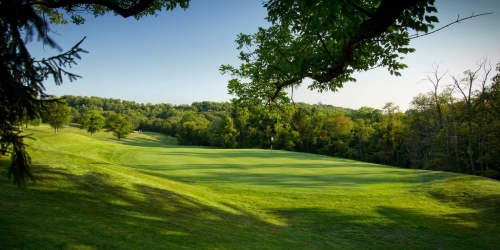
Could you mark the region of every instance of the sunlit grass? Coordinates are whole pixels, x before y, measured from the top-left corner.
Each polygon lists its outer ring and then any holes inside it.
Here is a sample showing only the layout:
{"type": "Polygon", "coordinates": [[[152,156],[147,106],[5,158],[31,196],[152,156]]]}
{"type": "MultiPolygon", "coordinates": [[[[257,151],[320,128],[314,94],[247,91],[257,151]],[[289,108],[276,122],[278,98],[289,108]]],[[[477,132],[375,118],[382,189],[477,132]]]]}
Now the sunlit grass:
{"type": "Polygon", "coordinates": [[[178,146],[173,139],[155,133],[132,134],[127,140],[119,141],[108,133],[98,133],[91,136],[83,130],[68,127],[56,135],[47,125],[34,129],[26,129],[37,139],[29,142],[37,183],[24,189],[17,188],[5,176],[8,159],[1,160],[0,233],[1,248],[14,249],[156,249],[160,248],[173,249],[372,249],[494,249],[500,244],[500,182],[478,177],[439,172],[403,169],[311,154],[253,149],[222,149],[178,146]]]}

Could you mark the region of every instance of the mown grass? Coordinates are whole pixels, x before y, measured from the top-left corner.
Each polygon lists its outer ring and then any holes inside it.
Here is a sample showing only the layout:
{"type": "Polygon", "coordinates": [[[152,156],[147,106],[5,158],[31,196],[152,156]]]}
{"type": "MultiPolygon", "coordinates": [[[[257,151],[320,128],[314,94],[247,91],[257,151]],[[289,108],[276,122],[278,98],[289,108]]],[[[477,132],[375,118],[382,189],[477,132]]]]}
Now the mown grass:
{"type": "Polygon", "coordinates": [[[66,128],[56,135],[47,125],[34,129],[25,129],[37,139],[29,142],[37,182],[24,189],[16,188],[6,176],[7,159],[1,159],[0,196],[0,248],[9,249],[402,249],[493,249],[500,245],[500,182],[479,177],[439,172],[403,169],[311,154],[251,149],[241,150],[178,146],[173,139],[155,133],[133,134],[131,139],[119,142],[108,133],[89,134],[75,128],[66,128]]]}

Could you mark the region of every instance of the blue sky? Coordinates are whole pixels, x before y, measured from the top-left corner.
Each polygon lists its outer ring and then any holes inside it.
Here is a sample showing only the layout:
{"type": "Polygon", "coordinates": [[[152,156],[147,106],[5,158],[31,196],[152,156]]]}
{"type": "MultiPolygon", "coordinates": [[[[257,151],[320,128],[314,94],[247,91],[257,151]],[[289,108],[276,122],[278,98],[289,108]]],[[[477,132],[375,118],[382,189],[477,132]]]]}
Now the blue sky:
{"type": "MultiPolygon", "coordinates": [[[[188,9],[159,13],[157,17],[151,16],[138,20],[111,15],[95,18],[89,17],[84,25],[51,26],[55,33],[51,35],[64,49],[68,49],[86,35],[87,38],[81,47],[89,51],[71,71],[84,77],[74,82],[66,81],[62,86],[56,86],[50,81],[45,82],[47,93],[59,96],[66,95],[98,96],[147,103],[191,104],[196,101],[229,101],[226,87],[229,77],[221,75],[218,70],[221,64],[239,65],[235,41],[237,33],[254,33],[258,28],[270,25],[264,19],[267,14],[260,0],[222,0],[214,1],[192,0],[188,9]]],[[[417,51],[403,60],[410,67],[402,72],[402,77],[391,76],[386,69],[377,69],[355,75],[357,82],[347,84],[337,92],[319,93],[307,89],[307,80],[294,93],[293,99],[297,102],[316,103],[321,100],[324,104],[357,109],[363,105],[381,109],[385,102],[393,101],[405,111],[413,97],[420,93],[429,91],[430,83],[420,82],[431,71],[433,62],[441,62],[441,69],[450,71],[443,79],[443,84],[449,84],[452,76],[456,76],[468,69],[474,69],[477,61],[485,56],[490,57],[493,68],[500,60],[500,1],[488,0],[437,0],[439,27],[455,20],[475,13],[495,12],[494,14],[467,20],[431,35],[413,40],[412,45],[417,51]]],[[[41,44],[33,42],[28,48],[36,58],[53,56],[57,51],[43,48],[41,44]]]]}

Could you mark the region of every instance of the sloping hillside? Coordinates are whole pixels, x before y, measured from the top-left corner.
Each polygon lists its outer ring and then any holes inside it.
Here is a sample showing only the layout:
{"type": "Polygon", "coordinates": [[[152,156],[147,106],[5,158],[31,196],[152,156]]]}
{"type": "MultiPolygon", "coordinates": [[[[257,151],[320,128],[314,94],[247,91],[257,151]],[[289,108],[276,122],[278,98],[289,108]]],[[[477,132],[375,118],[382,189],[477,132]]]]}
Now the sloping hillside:
{"type": "Polygon", "coordinates": [[[1,160],[0,191],[0,248],[11,249],[205,249],[396,249],[404,248],[421,249],[492,249],[500,245],[500,182],[479,177],[428,171],[402,169],[310,154],[276,151],[247,149],[241,150],[178,146],[173,139],[154,133],[132,134],[130,140],[118,141],[107,133],[98,133],[91,136],[75,128],[66,128],[56,135],[47,125],[34,129],[27,129],[25,133],[32,133],[37,141],[29,141],[37,182],[24,189],[17,188],[6,177],[7,158],[1,160]]]}

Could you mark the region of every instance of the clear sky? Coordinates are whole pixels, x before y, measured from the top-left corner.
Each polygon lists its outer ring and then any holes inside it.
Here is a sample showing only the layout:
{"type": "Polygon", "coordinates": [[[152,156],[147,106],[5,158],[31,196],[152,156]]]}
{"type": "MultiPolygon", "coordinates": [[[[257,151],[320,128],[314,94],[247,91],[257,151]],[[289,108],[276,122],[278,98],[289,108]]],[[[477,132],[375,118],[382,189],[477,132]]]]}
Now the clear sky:
{"type": "MultiPolygon", "coordinates": [[[[192,0],[187,10],[180,9],[169,12],[160,12],[157,17],[151,16],[138,21],[132,18],[125,19],[111,14],[99,18],[88,17],[85,25],[51,26],[56,33],[51,35],[66,51],[86,35],[87,38],[81,47],[89,51],[71,72],[81,75],[82,79],[72,82],[66,81],[62,86],[56,86],[50,81],[45,82],[47,93],[59,96],[64,95],[98,96],[147,103],[191,104],[196,101],[229,101],[232,97],[227,94],[228,76],[222,76],[218,70],[221,64],[239,65],[235,41],[237,33],[254,33],[258,27],[270,26],[264,19],[267,13],[260,0],[192,0]]],[[[321,101],[325,104],[356,109],[365,106],[381,109],[386,102],[394,102],[405,111],[415,95],[430,90],[430,83],[420,82],[431,71],[433,62],[441,62],[441,70],[449,71],[442,84],[450,84],[452,75],[457,76],[467,69],[474,69],[477,61],[485,56],[490,59],[493,67],[500,62],[500,0],[436,0],[439,22],[437,28],[456,20],[458,16],[463,17],[486,12],[495,12],[494,14],[475,18],[451,26],[437,33],[413,40],[411,44],[416,49],[415,53],[406,56],[403,62],[409,66],[400,77],[391,76],[386,69],[377,69],[355,75],[357,82],[347,84],[337,92],[319,93],[307,89],[307,81],[299,88],[294,91],[294,101],[314,104],[321,101]]],[[[57,51],[44,48],[40,43],[33,42],[28,47],[36,58],[53,56],[57,51]]]]}

